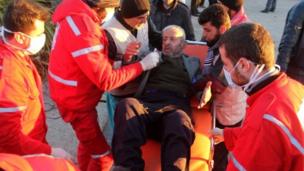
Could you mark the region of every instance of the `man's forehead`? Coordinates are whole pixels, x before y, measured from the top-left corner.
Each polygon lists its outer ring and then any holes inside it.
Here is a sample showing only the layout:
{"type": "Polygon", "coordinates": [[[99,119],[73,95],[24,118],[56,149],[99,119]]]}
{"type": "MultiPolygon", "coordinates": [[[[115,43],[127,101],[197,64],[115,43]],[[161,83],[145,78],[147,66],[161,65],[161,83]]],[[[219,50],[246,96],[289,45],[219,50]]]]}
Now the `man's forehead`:
{"type": "Polygon", "coordinates": [[[168,29],[163,32],[163,37],[171,37],[178,38],[183,37],[183,33],[180,31],[176,29],[171,28],[173,29],[168,29]]]}

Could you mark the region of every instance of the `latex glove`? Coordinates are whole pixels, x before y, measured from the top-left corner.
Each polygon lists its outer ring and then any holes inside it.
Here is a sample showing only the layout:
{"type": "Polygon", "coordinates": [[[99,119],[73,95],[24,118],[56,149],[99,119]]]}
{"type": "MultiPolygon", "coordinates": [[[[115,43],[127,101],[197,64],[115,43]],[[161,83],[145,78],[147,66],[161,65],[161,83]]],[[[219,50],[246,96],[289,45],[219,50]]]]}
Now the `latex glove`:
{"type": "Polygon", "coordinates": [[[212,96],[211,88],[212,82],[210,81],[208,81],[205,87],[201,96],[199,106],[198,104],[198,109],[200,109],[204,107],[204,105],[206,105],[210,100],[212,96]]]}
{"type": "Polygon", "coordinates": [[[223,131],[224,130],[219,128],[215,128],[211,130],[212,137],[214,138],[215,144],[217,144],[224,141],[223,131]]]}
{"type": "Polygon", "coordinates": [[[61,148],[54,148],[54,146],[51,150],[51,155],[57,158],[62,158],[75,162],[75,161],[71,154],[70,154],[63,149],[61,148]]]}
{"type": "Polygon", "coordinates": [[[128,44],[126,49],[125,51],[124,58],[125,62],[130,62],[133,56],[138,54],[139,52],[139,50],[141,46],[140,42],[136,41],[134,41],[128,44]]]}
{"type": "Polygon", "coordinates": [[[140,62],[140,64],[141,64],[144,71],[149,70],[155,67],[156,67],[160,60],[160,54],[157,52],[152,52],[150,53],[143,58],[140,62]]]}

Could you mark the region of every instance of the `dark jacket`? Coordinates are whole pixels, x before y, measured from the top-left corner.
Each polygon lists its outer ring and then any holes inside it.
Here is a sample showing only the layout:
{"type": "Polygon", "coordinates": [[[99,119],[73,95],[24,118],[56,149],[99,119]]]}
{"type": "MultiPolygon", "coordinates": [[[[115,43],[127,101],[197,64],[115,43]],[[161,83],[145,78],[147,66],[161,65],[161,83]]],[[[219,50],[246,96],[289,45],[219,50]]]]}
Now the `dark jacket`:
{"type": "Polygon", "coordinates": [[[291,8],[288,13],[284,30],[279,47],[279,53],[277,59],[277,64],[281,65],[281,70],[285,72],[289,75],[297,75],[297,77],[304,77],[304,37],[303,33],[304,19],[304,1],[301,1],[301,2],[291,8]]]}
{"type": "Polygon", "coordinates": [[[177,0],[174,1],[174,5],[170,8],[168,9],[164,8],[162,0],[155,0],[152,2],[151,9],[151,13],[150,15],[153,22],[158,30],[162,30],[164,28],[169,25],[177,25],[181,27],[185,30],[187,40],[195,40],[195,38],[194,31],[189,8],[184,4],[180,2],[177,0]]]}

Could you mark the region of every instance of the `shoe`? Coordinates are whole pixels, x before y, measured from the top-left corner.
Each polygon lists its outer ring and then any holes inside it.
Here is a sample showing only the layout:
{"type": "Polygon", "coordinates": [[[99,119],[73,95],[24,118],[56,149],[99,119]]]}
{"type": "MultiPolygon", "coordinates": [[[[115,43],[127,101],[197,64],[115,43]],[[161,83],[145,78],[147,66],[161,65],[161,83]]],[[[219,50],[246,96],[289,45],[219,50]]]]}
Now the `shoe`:
{"type": "Polygon", "coordinates": [[[270,12],[274,12],[276,10],[274,8],[269,10],[270,12]]]}
{"type": "Polygon", "coordinates": [[[263,13],[268,13],[270,11],[266,9],[265,9],[260,11],[263,13]]]}

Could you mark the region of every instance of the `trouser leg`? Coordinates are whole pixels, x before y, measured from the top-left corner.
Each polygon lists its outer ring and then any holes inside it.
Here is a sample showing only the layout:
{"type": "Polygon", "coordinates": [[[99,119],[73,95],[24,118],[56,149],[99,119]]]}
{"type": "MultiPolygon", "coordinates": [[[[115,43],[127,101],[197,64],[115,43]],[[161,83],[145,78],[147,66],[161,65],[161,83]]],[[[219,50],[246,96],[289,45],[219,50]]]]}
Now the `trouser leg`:
{"type": "Polygon", "coordinates": [[[163,129],[162,144],[161,152],[162,170],[169,171],[173,171],[186,170],[188,163],[190,159],[190,148],[194,141],[195,136],[194,131],[190,117],[182,110],[178,110],[165,114],[162,118],[162,125],[163,129]]]}
{"type": "Polygon", "coordinates": [[[104,153],[110,149],[100,128],[98,122],[96,109],[92,109],[87,111],[73,111],[58,107],[60,112],[65,120],[69,115],[69,121],[71,124],[79,141],[78,154],[78,162],[81,167],[82,170],[84,171],[88,169],[88,165],[90,164],[91,160],[99,160],[98,157],[95,159],[91,158],[94,156],[97,156],[104,153]]]}
{"type": "Polygon", "coordinates": [[[272,1],[271,4],[270,8],[269,9],[270,11],[274,11],[276,7],[276,0],[270,0],[272,1]]]}
{"type": "Polygon", "coordinates": [[[117,106],[115,114],[115,121],[114,134],[112,144],[112,149],[114,158],[114,162],[115,166],[127,168],[133,171],[140,171],[144,169],[144,162],[141,156],[141,152],[140,148],[146,141],[147,134],[146,128],[148,123],[153,120],[146,109],[144,105],[134,98],[128,98],[121,101],[117,106]]]}
{"type": "Polygon", "coordinates": [[[198,9],[197,9],[199,4],[198,0],[191,0],[191,13],[193,14],[197,14],[198,13],[198,9]]]}

